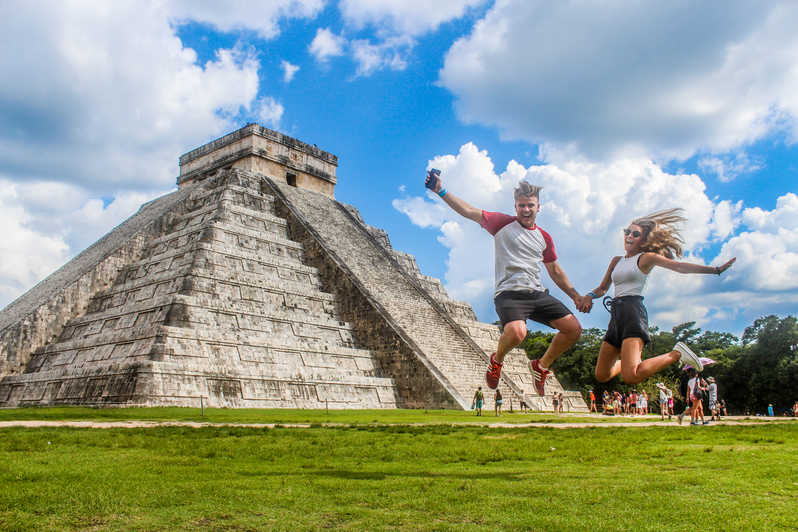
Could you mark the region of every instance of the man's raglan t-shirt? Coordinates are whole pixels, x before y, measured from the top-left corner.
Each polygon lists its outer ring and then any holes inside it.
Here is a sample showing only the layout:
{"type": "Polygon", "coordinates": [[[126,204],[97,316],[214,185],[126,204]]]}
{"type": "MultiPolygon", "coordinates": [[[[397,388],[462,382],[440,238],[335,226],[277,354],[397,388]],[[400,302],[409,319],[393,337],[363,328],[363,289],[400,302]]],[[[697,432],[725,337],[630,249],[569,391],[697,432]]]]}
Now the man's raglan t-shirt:
{"type": "Polygon", "coordinates": [[[526,228],[518,222],[517,217],[495,212],[482,211],[482,227],[494,236],[495,258],[495,295],[507,291],[543,290],[540,271],[542,263],[555,262],[557,258],[553,241],[550,235],[538,226],[531,229],[526,228]]]}

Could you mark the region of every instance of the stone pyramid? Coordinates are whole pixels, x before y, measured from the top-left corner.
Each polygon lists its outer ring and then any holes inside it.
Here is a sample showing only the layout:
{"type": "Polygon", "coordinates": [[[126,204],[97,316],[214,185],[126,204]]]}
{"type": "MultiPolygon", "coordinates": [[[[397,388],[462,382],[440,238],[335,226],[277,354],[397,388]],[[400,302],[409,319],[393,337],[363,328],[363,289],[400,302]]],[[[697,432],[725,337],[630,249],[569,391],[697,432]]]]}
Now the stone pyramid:
{"type": "MultiPolygon", "coordinates": [[[[178,190],[148,203],[126,221],[0,312],[0,406],[71,404],[98,405],[154,405],[319,408],[469,408],[474,390],[484,384],[484,371],[499,334],[497,326],[478,322],[470,306],[450,299],[439,281],[421,274],[412,256],[392,249],[386,232],[366,224],[355,208],[334,200],[336,156],[253,123],[182,156],[178,190]]],[[[501,386],[506,399],[516,402],[523,397],[532,408],[547,409],[552,401],[535,394],[523,352],[517,349],[507,357],[501,386]]],[[[571,410],[587,410],[578,392],[565,392],[571,410]]],[[[546,391],[563,391],[553,378],[546,391]]]]}

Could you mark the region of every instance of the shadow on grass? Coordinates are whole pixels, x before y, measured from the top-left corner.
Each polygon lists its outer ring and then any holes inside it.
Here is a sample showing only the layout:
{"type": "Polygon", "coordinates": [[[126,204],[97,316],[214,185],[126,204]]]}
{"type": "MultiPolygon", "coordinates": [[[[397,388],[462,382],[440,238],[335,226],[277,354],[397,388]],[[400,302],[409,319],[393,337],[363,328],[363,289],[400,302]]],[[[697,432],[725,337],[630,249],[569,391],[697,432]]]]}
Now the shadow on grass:
{"type": "Polygon", "coordinates": [[[276,477],[316,477],[335,478],[345,480],[384,480],[390,478],[409,478],[428,479],[433,478],[463,480],[488,480],[521,481],[527,479],[521,474],[513,473],[491,472],[459,473],[405,472],[375,472],[344,470],[318,470],[320,471],[272,472],[255,474],[251,476],[276,477]]]}

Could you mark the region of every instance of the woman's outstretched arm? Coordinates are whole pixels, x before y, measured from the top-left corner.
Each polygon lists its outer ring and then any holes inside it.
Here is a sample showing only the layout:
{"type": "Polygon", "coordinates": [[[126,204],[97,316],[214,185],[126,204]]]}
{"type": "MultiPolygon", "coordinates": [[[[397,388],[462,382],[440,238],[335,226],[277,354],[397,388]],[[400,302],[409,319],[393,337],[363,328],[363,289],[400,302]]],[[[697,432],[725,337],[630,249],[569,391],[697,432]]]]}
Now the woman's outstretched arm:
{"type": "Polygon", "coordinates": [[[658,266],[680,273],[687,274],[714,274],[719,275],[728,269],[736,261],[736,256],[720,266],[706,266],[698,264],[686,262],[676,261],[655,253],[647,252],[640,259],[639,265],[641,270],[645,273],[649,273],[653,267],[658,266]]]}

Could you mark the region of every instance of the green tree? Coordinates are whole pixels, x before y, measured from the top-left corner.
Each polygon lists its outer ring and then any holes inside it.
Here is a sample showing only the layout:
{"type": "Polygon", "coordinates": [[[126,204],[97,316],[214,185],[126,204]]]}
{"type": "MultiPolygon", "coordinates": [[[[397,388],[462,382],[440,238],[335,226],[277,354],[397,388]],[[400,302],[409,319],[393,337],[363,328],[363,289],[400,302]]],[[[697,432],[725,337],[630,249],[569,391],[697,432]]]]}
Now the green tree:
{"type": "Polygon", "coordinates": [[[728,381],[730,388],[728,392],[729,402],[741,411],[764,412],[768,404],[773,404],[778,413],[791,406],[798,396],[798,320],[792,316],[781,318],[771,315],[758,319],[744,331],[742,338],[744,349],[741,355],[735,361],[729,372],[728,381]]]}
{"type": "MultiPolygon", "coordinates": [[[[721,397],[726,399],[730,410],[736,412],[763,412],[770,402],[779,411],[789,407],[798,397],[798,320],[794,317],[767,316],[758,319],[744,331],[741,341],[731,333],[712,331],[703,331],[692,322],[681,323],[668,331],[662,331],[656,326],[650,326],[651,342],[644,348],[643,359],[669,352],[677,341],[689,342],[698,355],[712,358],[716,362],[706,367],[704,376],[715,376],[721,397]]],[[[647,391],[651,405],[656,403],[656,382],[662,382],[675,392],[677,410],[685,405],[678,386],[685,374],[677,363],[635,386],[629,386],[617,377],[606,383],[597,383],[594,372],[604,333],[602,329],[586,329],[576,343],[558,359],[553,369],[565,388],[585,393],[593,388],[599,397],[604,390],[616,390],[626,393],[634,389],[647,391]]],[[[536,331],[528,333],[521,346],[531,359],[543,356],[555,333],[536,331]]]]}
{"type": "Polygon", "coordinates": [[[694,327],[696,322],[687,322],[677,325],[672,329],[675,340],[687,343],[692,343],[696,337],[700,334],[701,330],[702,329],[694,327]]]}

